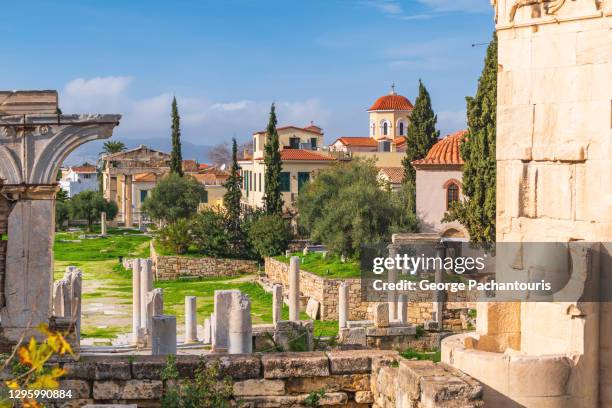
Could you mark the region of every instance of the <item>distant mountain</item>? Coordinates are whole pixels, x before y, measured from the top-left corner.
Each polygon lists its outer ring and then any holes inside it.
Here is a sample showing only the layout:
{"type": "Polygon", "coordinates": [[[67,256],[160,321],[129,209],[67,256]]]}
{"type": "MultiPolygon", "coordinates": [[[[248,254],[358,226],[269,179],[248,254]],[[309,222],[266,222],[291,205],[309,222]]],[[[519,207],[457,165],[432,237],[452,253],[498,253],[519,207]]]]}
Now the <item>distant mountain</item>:
{"type": "MultiPolygon", "coordinates": [[[[94,163],[98,160],[101,151],[105,140],[100,140],[87,143],[73,151],[64,162],[64,165],[72,166],[81,164],[85,162],[94,163]]],[[[128,149],[134,148],[140,145],[144,145],[153,149],[169,153],[171,150],[171,140],[163,138],[139,139],[113,139],[111,140],[120,140],[124,142],[128,149]]],[[[206,163],[208,159],[207,155],[212,146],[206,145],[198,145],[182,139],[182,153],[184,159],[194,159],[201,163],[206,163]]]]}

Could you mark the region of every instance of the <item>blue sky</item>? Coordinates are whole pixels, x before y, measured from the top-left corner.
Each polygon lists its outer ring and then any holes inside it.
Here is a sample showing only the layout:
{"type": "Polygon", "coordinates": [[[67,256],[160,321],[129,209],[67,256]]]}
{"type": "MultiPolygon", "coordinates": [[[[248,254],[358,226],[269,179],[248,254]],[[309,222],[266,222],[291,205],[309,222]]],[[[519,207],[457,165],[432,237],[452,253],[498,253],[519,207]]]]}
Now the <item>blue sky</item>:
{"type": "Polygon", "coordinates": [[[169,101],[173,94],[177,96],[183,120],[183,137],[193,143],[212,145],[235,137],[245,141],[253,131],[265,128],[270,102],[277,101],[280,124],[305,125],[311,120],[323,127],[328,143],[340,136],[367,136],[368,122],[366,110],[376,98],[388,92],[391,83],[396,82],[398,92],[414,101],[419,77],[423,79],[431,94],[443,135],[465,126],[465,96],[474,94],[486,47],[471,47],[472,43],[489,42],[493,29],[492,11],[487,0],[359,0],[259,1],[235,0],[213,1],[113,1],[23,0],[4,4],[0,20],[1,44],[0,89],[56,89],[60,91],[60,105],[65,113],[121,113],[125,116],[114,138],[152,138],[169,137],[169,101]]]}

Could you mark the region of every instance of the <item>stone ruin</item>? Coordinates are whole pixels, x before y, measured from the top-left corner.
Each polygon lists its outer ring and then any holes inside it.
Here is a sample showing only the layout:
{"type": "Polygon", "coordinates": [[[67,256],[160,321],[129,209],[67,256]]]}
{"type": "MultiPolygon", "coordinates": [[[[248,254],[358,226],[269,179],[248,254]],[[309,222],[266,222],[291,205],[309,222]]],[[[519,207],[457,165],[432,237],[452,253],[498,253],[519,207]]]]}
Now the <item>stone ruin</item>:
{"type": "Polygon", "coordinates": [[[1,91],[0,96],[0,232],[9,237],[0,244],[0,313],[2,331],[0,337],[1,348],[8,349],[24,335],[39,335],[34,328],[41,323],[49,324],[52,314],[51,299],[53,263],[52,250],[54,231],[54,203],[57,190],[56,176],[62,161],[75,149],[88,141],[110,138],[113,128],[119,124],[120,115],[103,115],[99,114],[73,115],[60,113],[57,91],[1,91]]]}
{"type": "Polygon", "coordinates": [[[538,259],[528,256],[530,243],[544,242],[563,243],[539,265],[563,265],[558,271],[548,268],[547,273],[571,273],[572,296],[564,295],[545,302],[529,302],[519,298],[506,302],[479,303],[476,333],[449,337],[442,342],[442,360],[474,377],[484,385],[484,399],[487,406],[522,407],[612,407],[612,304],[611,300],[612,260],[612,147],[611,129],[612,71],[612,0],[544,1],[491,0],[495,10],[498,45],[497,144],[497,243],[520,243],[518,247],[504,255],[508,262],[499,262],[497,274],[503,276],[529,274],[538,266],[538,259]]]}

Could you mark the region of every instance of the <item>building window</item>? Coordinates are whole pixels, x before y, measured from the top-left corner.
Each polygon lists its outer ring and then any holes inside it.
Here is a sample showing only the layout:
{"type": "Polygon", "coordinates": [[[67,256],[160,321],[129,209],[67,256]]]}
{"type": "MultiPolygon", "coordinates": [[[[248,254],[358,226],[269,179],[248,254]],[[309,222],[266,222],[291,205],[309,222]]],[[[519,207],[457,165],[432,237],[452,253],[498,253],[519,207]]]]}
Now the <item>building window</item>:
{"type": "Polygon", "coordinates": [[[385,122],[383,124],[383,135],[386,136],[388,135],[388,124],[389,123],[385,122]]]}
{"type": "Polygon", "coordinates": [[[399,136],[404,136],[404,122],[400,122],[399,125],[399,136]]]}
{"type": "Polygon", "coordinates": [[[141,190],[140,193],[140,202],[142,203],[144,202],[148,195],[148,190],[141,190]]]}
{"type": "Polygon", "coordinates": [[[281,192],[290,192],[290,173],[288,172],[281,172],[280,175],[280,186],[281,192]]]}
{"type": "Polygon", "coordinates": [[[303,185],[307,183],[310,179],[310,172],[298,172],[298,193],[300,193],[303,185]]]}
{"type": "Polygon", "coordinates": [[[262,173],[258,173],[258,176],[259,180],[258,182],[259,192],[263,191],[262,190],[262,173]]]}
{"type": "Polygon", "coordinates": [[[204,203],[208,203],[208,191],[206,190],[204,190],[204,193],[202,198],[202,202],[204,203]]]}
{"type": "Polygon", "coordinates": [[[459,189],[458,185],[454,183],[450,183],[447,187],[447,192],[446,203],[447,211],[451,207],[453,203],[459,200],[459,189]]]}
{"type": "Polygon", "coordinates": [[[390,152],[391,148],[391,142],[387,140],[383,140],[378,142],[378,148],[379,152],[390,152]]]}
{"type": "Polygon", "coordinates": [[[294,149],[299,149],[300,147],[300,138],[296,137],[290,137],[289,140],[289,148],[294,149]]]}
{"type": "Polygon", "coordinates": [[[376,125],[377,124],[373,123],[371,125],[371,136],[375,136],[376,134],[376,125]]]}
{"type": "Polygon", "coordinates": [[[310,144],[312,149],[315,150],[317,149],[317,139],[318,138],[314,137],[310,139],[310,144]]]}

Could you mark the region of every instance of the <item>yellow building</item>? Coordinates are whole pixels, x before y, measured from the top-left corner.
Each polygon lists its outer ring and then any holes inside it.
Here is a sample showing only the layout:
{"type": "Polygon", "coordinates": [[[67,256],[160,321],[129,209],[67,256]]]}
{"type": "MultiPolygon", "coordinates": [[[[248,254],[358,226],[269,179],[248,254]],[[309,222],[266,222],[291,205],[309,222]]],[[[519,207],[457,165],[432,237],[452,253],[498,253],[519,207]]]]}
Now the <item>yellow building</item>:
{"type": "MultiPolygon", "coordinates": [[[[327,168],[334,163],[335,159],[322,151],[324,135],[321,128],[311,123],[308,127],[301,128],[296,126],[277,127],[282,164],[281,179],[281,188],[285,212],[295,214],[295,203],[300,190],[305,183],[320,170],[327,168]]],[[[265,165],[264,160],[264,146],[269,137],[266,131],[262,131],[253,133],[253,154],[251,159],[239,161],[243,180],[242,187],[242,203],[244,207],[259,208],[263,207],[263,198],[265,193],[264,178],[265,165]]]]}

